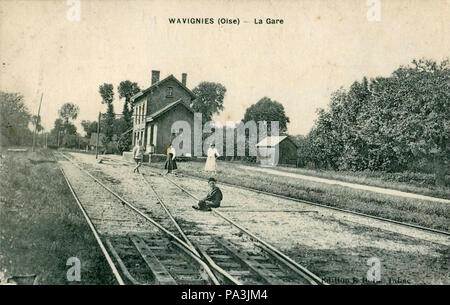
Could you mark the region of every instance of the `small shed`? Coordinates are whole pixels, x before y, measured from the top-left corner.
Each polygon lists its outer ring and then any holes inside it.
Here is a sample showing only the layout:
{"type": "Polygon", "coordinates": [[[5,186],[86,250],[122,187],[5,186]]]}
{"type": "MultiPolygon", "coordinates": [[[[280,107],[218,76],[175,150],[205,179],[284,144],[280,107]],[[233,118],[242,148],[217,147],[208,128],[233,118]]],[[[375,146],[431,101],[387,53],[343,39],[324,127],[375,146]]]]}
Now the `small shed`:
{"type": "Polygon", "coordinates": [[[297,145],[287,136],[268,136],[256,144],[257,149],[258,153],[258,160],[265,163],[269,166],[275,166],[278,164],[289,164],[296,165],[297,159],[297,145]]]}

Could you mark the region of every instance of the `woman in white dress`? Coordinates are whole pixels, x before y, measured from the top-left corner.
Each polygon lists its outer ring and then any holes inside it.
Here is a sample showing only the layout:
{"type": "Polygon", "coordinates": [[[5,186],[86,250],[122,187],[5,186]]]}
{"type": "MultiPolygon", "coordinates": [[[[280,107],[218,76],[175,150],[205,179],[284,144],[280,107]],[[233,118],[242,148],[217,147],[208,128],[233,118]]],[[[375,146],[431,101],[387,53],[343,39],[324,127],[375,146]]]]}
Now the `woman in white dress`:
{"type": "Polygon", "coordinates": [[[205,166],[205,171],[213,171],[215,174],[216,172],[216,158],[220,156],[216,148],[215,149],[215,144],[211,144],[207,152],[207,158],[205,166]]]}

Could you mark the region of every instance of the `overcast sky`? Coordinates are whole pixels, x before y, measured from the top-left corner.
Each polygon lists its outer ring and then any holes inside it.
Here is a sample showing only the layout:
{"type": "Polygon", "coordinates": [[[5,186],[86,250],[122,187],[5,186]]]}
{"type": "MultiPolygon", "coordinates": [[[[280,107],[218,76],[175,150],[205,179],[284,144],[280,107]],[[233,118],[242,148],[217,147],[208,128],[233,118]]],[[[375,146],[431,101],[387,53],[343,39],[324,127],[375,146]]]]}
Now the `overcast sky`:
{"type": "MultiPolygon", "coordinates": [[[[415,58],[425,57],[440,61],[450,54],[450,0],[381,0],[381,21],[369,22],[367,18],[368,5],[366,0],[320,1],[147,1],[129,0],[93,1],[81,0],[81,21],[69,21],[66,16],[69,7],[65,1],[8,1],[0,1],[0,54],[1,60],[0,91],[21,92],[25,97],[27,106],[33,113],[37,112],[40,93],[44,92],[41,114],[45,129],[51,129],[59,108],[66,102],[76,103],[81,109],[77,124],[79,132],[81,120],[95,120],[99,111],[106,112],[97,89],[101,83],[112,83],[115,87],[123,80],[136,81],[142,89],[150,86],[152,69],[161,71],[161,78],[173,73],[179,80],[183,72],[188,73],[187,86],[192,89],[201,81],[219,82],[227,88],[223,111],[216,119],[223,122],[242,120],[246,108],[265,96],[282,103],[291,122],[288,126],[289,134],[306,134],[313,125],[317,107],[327,107],[331,93],[341,87],[348,88],[351,83],[364,77],[387,76],[400,65],[407,65],[415,58]],[[214,24],[202,25],[197,24],[177,25],[169,24],[168,19],[173,17],[214,18],[214,24]],[[269,17],[284,19],[284,25],[254,25],[254,18],[264,19],[269,17]],[[240,18],[240,25],[217,25],[220,17],[240,18]]],[[[119,101],[116,90],[115,111],[121,113],[123,101],[119,101]]]]}

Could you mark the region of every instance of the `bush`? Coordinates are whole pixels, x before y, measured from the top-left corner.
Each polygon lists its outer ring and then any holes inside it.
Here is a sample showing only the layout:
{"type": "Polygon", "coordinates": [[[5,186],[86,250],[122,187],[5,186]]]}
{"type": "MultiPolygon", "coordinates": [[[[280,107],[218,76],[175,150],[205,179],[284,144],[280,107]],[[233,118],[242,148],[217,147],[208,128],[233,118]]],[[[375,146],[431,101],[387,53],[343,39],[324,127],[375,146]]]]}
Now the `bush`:
{"type": "Polygon", "coordinates": [[[108,154],[119,154],[119,150],[118,146],[116,142],[110,142],[106,144],[105,153],[108,154]]]}
{"type": "Polygon", "coordinates": [[[121,154],[125,151],[130,151],[131,147],[131,138],[129,137],[120,137],[118,141],[117,146],[119,153],[121,154]]]}

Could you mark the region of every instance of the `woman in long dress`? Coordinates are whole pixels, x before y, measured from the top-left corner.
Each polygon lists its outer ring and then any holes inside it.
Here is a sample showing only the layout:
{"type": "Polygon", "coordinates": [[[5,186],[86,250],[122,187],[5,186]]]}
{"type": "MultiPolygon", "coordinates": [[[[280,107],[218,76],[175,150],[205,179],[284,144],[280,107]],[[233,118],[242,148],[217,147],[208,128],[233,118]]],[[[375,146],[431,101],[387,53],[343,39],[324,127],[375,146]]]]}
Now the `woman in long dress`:
{"type": "Polygon", "coordinates": [[[166,152],[167,153],[167,157],[165,165],[165,169],[167,169],[167,173],[165,174],[168,174],[172,172],[172,170],[176,170],[177,169],[177,165],[175,159],[176,155],[175,150],[172,145],[173,144],[170,144],[166,152]]]}
{"type": "Polygon", "coordinates": [[[215,174],[216,172],[216,158],[220,156],[216,148],[215,149],[215,144],[211,144],[210,147],[207,152],[207,159],[205,165],[205,171],[213,171],[215,174]]]}

